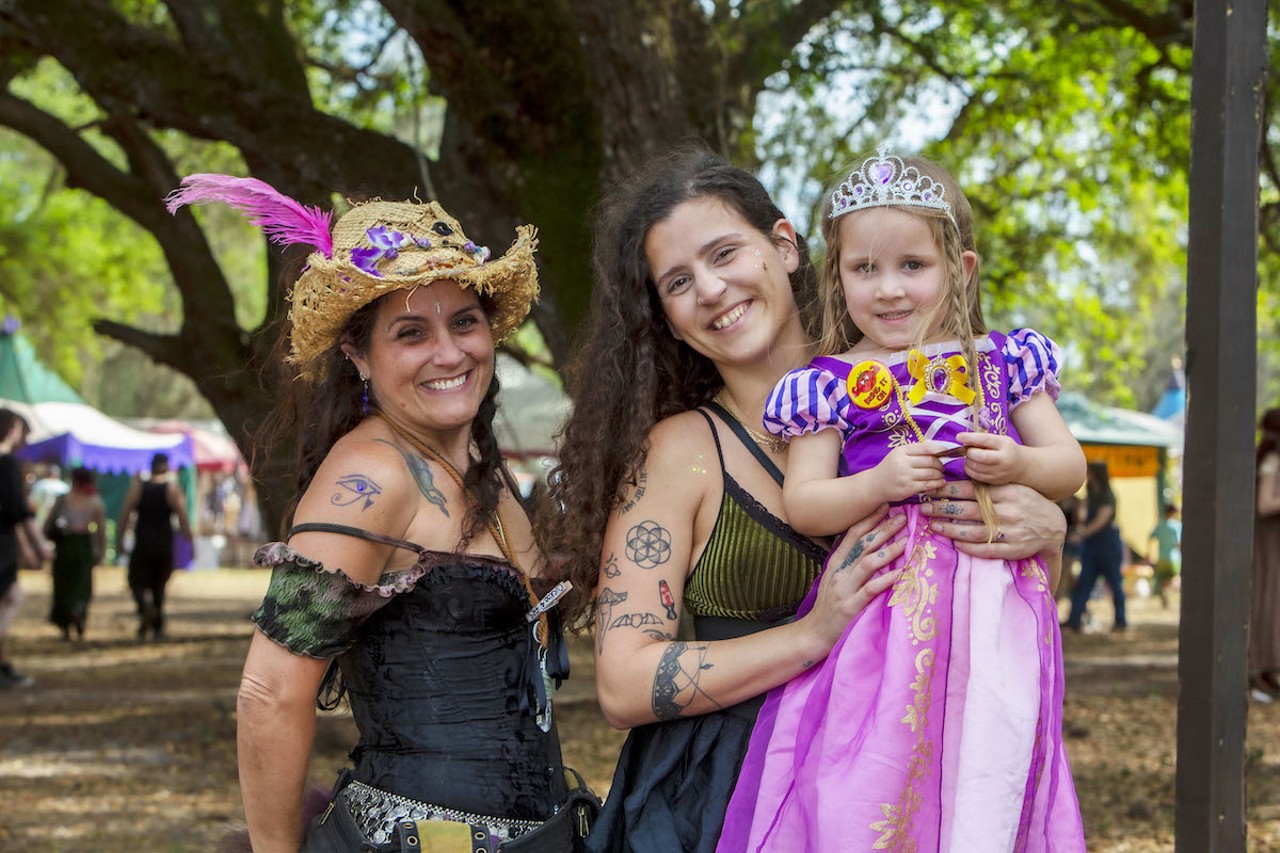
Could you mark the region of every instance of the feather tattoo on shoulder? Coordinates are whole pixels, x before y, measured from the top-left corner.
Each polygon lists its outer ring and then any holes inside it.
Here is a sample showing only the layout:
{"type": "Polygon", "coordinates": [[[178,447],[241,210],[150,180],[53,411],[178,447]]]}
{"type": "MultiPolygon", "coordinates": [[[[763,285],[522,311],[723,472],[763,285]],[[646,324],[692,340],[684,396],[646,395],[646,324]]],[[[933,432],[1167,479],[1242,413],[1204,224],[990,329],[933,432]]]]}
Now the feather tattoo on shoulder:
{"type": "Polygon", "coordinates": [[[374,439],[396,449],[401,455],[414,478],[417,485],[424,498],[433,505],[439,508],[444,515],[449,517],[445,495],[434,485],[434,476],[428,463],[416,455],[405,451],[389,441],[382,439],[374,439]]]}

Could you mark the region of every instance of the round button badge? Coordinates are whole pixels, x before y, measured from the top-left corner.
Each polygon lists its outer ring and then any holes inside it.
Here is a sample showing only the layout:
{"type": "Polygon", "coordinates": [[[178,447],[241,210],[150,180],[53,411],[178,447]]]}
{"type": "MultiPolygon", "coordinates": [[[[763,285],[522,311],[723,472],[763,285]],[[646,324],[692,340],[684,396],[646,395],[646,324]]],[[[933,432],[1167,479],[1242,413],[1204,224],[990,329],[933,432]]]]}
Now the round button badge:
{"type": "Polygon", "coordinates": [[[864,409],[878,409],[888,402],[893,392],[895,381],[887,365],[876,360],[865,360],[855,365],[850,372],[847,383],[850,397],[857,406],[864,409]]]}

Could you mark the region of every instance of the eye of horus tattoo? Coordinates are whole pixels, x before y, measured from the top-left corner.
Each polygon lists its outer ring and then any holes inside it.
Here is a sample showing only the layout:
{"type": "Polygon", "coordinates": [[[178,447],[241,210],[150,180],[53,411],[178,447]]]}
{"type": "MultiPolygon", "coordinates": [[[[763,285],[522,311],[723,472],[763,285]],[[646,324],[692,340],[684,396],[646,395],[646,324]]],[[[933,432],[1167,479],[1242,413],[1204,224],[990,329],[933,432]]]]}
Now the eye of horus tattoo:
{"type": "Polygon", "coordinates": [[[363,500],[363,505],[359,508],[363,511],[371,506],[375,497],[382,492],[382,488],[368,477],[361,474],[348,474],[338,479],[335,484],[338,490],[331,496],[331,504],[342,507],[349,506],[363,500]]]}

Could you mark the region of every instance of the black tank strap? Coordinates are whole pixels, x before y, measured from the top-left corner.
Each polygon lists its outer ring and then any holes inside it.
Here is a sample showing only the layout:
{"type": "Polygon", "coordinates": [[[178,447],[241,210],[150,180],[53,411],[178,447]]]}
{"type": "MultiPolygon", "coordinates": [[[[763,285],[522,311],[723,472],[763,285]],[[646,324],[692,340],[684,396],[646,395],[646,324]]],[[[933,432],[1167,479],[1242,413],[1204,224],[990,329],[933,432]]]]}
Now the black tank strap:
{"type": "Polygon", "coordinates": [[[724,456],[720,440],[718,436],[718,432],[715,428],[714,423],[709,415],[701,409],[695,410],[706,420],[716,446],[717,453],[722,474],[726,473],[724,456]]]}
{"type": "Polygon", "coordinates": [[[421,555],[426,549],[414,543],[353,527],[330,523],[312,522],[299,524],[292,527],[289,532],[290,537],[297,533],[310,532],[325,532],[351,536],[412,551],[421,555]]]}
{"type": "MultiPolygon", "coordinates": [[[[718,403],[710,400],[705,406],[716,414],[734,433],[742,444],[750,451],[760,465],[775,481],[781,488],[783,484],[783,475],[776,465],[750,437],[742,425],[718,403]]],[[[722,470],[724,466],[722,455],[721,460],[722,470]]],[[[719,452],[719,441],[717,437],[717,448],[719,452]]]]}

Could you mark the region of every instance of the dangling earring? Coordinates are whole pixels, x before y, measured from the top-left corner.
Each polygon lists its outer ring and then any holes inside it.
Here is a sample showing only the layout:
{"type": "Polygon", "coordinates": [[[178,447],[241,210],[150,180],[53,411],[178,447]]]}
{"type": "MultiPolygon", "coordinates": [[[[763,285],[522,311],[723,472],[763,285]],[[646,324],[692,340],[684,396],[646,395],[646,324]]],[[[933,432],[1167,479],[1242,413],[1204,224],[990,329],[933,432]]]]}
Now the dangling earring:
{"type": "Polygon", "coordinates": [[[370,410],[369,401],[369,381],[367,377],[361,376],[362,386],[362,393],[361,397],[362,409],[362,414],[369,414],[370,410]]]}

